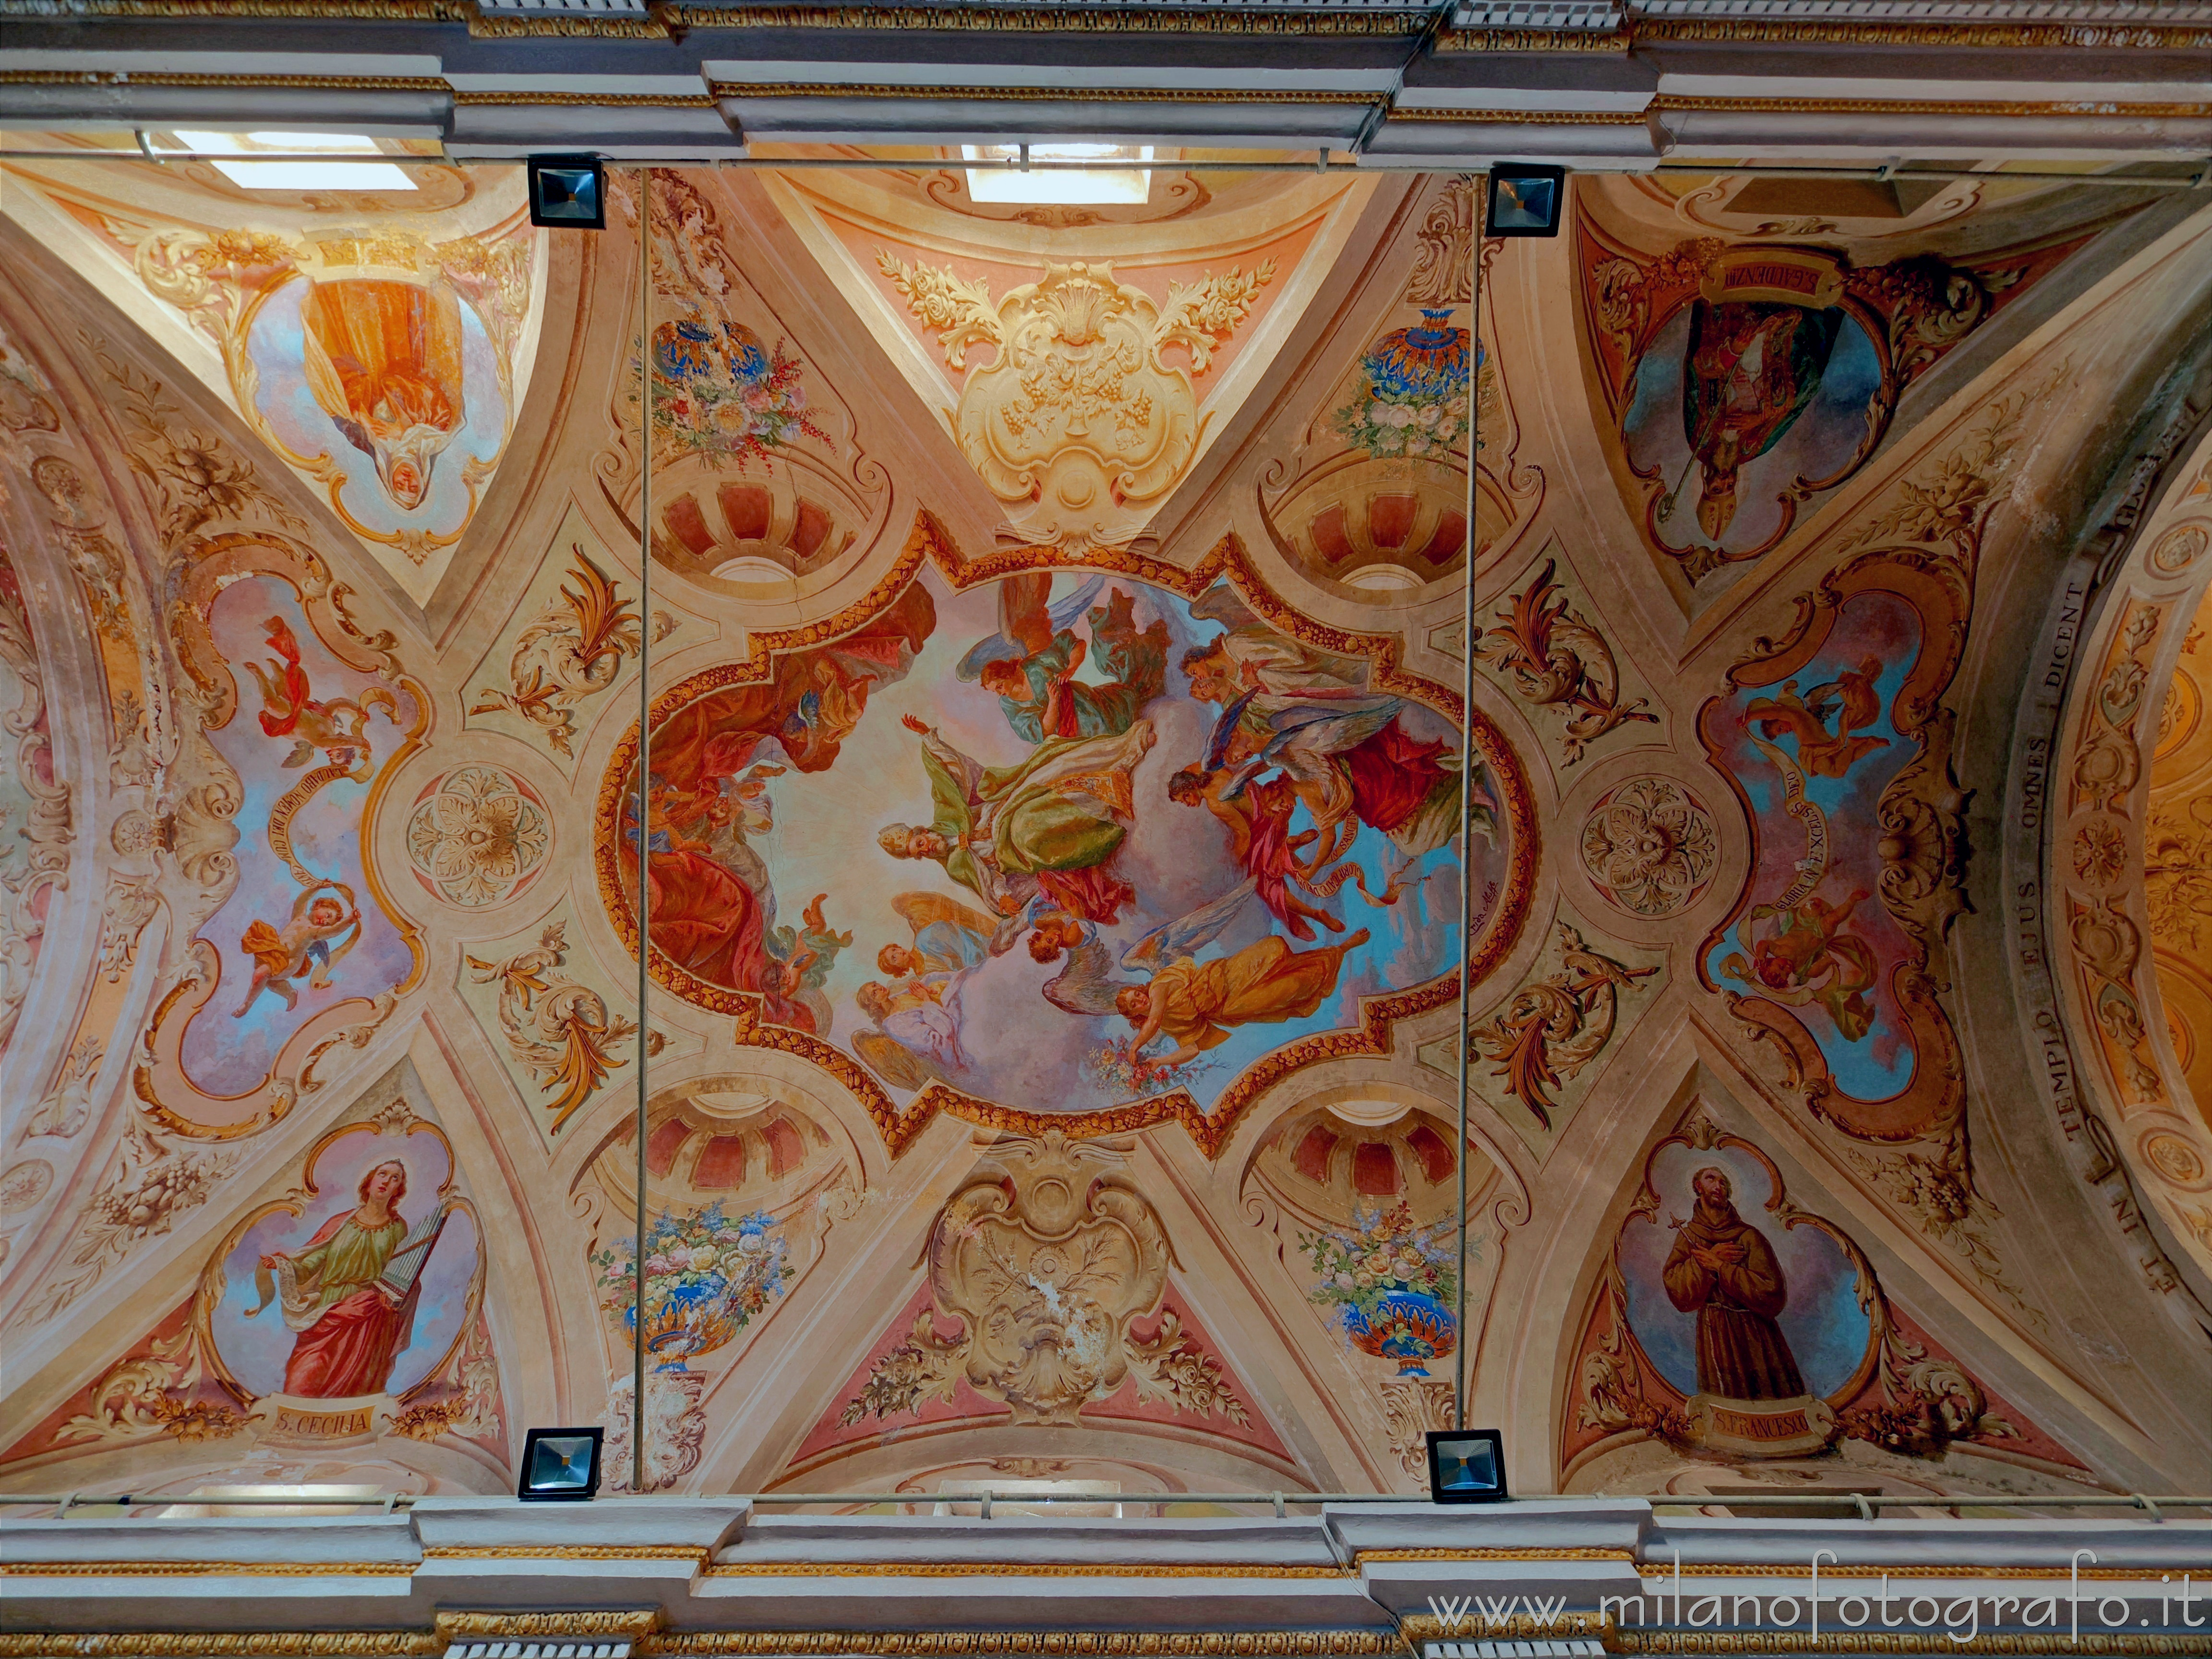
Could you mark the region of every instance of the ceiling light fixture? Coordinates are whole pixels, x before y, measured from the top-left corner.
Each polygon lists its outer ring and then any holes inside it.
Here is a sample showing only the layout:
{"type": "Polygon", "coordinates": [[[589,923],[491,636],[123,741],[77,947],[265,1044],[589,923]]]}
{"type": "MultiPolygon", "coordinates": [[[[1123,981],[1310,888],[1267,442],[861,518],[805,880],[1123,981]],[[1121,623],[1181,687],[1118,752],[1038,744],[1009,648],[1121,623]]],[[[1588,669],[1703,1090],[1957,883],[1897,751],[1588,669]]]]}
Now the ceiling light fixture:
{"type": "MultiPolygon", "coordinates": [[[[224,176],[242,187],[258,190],[366,191],[414,191],[417,187],[405,171],[388,161],[297,159],[304,155],[374,156],[383,154],[375,140],[365,135],[324,132],[177,131],[171,135],[184,153],[206,156],[224,176]],[[258,154],[286,156],[284,160],[218,159],[228,155],[249,157],[258,154]]],[[[164,150],[157,143],[150,150],[158,157],[164,150]]]]}
{"type": "Polygon", "coordinates": [[[963,160],[1006,164],[966,170],[969,199],[979,204],[1103,204],[1146,203],[1149,197],[1153,147],[1071,142],[1021,144],[963,145],[963,160]],[[1023,170],[1023,163],[1081,163],[1078,166],[1023,170]],[[1118,167],[1107,165],[1116,161],[1137,164],[1118,167]]]}

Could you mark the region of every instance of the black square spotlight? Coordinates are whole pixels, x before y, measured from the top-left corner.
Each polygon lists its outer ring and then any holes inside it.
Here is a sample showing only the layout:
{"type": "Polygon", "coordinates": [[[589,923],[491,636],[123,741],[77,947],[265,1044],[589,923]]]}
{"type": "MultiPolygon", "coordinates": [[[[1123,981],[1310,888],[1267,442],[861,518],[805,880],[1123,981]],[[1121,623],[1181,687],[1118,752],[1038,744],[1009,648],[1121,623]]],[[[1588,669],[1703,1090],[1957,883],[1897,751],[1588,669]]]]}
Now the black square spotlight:
{"type": "Polygon", "coordinates": [[[595,1426],[581,1428],[533,1428],[528,1431],[521,1462],[522,1473],[517,1495],[520,1501],[581,1501],[593,1498],[599,1487],[604,1429],[595,1426]]]}
{"type": "Polygon", "coordinates": [[[1492,237],[1555,237],[1559,232],[1565,194],[1565,170],[1561,167],[1537,164],[1494,163],[1490,170],[1486,234],[1492,237]]]}
{"type": "Polygon", "coordinates": [[[1440,1504],[1467,1504],[1503,1501],[1508,1498],[1500,1431],[1493,1430],[1430,1431],[1426,1437],[1431,1501],[1440,1504]]]}
{"type": "Polygon", "coordinates": [[[531,223],[542,227],[601,229],[605,228],[605,199],[602,164],[595,155],[532,155],[526,160],[531,223]]]}

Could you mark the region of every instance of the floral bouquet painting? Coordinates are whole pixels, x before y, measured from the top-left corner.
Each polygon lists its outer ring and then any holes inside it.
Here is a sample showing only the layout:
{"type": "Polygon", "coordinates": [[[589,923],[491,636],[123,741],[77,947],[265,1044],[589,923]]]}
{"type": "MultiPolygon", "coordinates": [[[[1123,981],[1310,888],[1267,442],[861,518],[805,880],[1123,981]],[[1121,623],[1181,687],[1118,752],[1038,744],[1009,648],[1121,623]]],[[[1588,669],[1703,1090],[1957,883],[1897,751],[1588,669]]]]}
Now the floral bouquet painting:
{"type": "Polygon", "coordinates": [[[1099,1089],[1118,1101],[1137,1099],[1187,1085],[1194,1078],[1214,1067],[1214,1062],[1203,1056],[1181,1066],[1170,1065],[1164,1059],[1132,1054],[1128,1037],[1113,1037],[1085,1058],[1084,1073],[1099,1089]]]}
{"type": "Polygon", "coordinates": [[[1449,1354],[1455,1348],[1458,1272],[1452,1255],[1455,1226],[1449,1220],[1417,1226],[1409,1206],[1402,1202],[1386,1210],[1358,1212],[1348,1231],[1297,1235],[1297,1246],[1310,1260],[1319,1282],[1311,1299],[1334,1310],[1355,1349],[1396,1363],[1401,1376],[1426,1376],[1425,1362],[1449,1354]]]}
{"type": "MultiPolygon", "coordinates": [[[[663,1369],[682,1369],[685,1358],[724,1346],[765,1310],[769,1295],[781,1293],[790,1273],[787,1242],[775,1220],[765,1212],[726,1219],[719,1202],[681,1218],[664,1212],[647,1231],[643,1302],[647,1348],[660,1358],[663,1369]]],[[[625,1337],[633,1333],[635,1308],[633,1243],[624,1237],[592,1255],[600,1305],[625,1337]]]]}
{"type": "Polygon", "coordinates": [[[1337,433],[1376,457],[1445,459],[1465,435],[1469,333],[1450,325],[1449,311],[1424,311],[1424,324],[1395,331],[1382,339],[1362,361],[1367,380],[1364,394],[1336,410],[1332,421],[1337,433]]]}
{"type": "Polygon", "coordinates": [[[751,459],[767,462],[772,452],[803,435],[834,447],[833,440],[808,414],[799,361],[785,353],[781,343],[768,348],[752,331],[734,324],[716,327],[697,318],[664,323],[654,332],[655,428],[684,452],[735,459],[741,470],[751,459]]]}

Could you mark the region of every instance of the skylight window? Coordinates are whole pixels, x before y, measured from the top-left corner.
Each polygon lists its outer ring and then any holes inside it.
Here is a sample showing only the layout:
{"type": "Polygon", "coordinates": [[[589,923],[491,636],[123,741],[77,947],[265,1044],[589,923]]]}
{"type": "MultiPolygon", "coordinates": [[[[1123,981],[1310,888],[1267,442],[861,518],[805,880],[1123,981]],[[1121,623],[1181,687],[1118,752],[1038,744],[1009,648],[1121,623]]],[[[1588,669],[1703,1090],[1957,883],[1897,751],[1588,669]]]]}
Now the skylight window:
{"type": "MultiPolygon", "coordinates": [[[[1152,173],[1146,165],[1121,167],[1044,168],[1024,172],[1015,167],[966,169],[969,198],[976,203],[1018,203],[1054,204],[1139,204],[1148,201],[1152,173]]],[[[1148,165],[1153,158],[1153,148],[1098,143],[1050,143],[1029,145],[1030,162],[1127,162],[1148,165]]],[[[1018,162],[1022,147],[1014,144],[963,145],[965,160],[1018,162]]]]}
{"type": "Polygon", "coordinates": [[[328,132],[179,131],[170,135],[180,150],[208,156],[217,171],[241,187],[258,190],[366,191],[413,191],[417,186],[404,171],[390,161],[302,159],[316,155],[372,156],[383,154],[375,140],[365,135],[328,132]],[[225,160],[223,156],[249,157],[258,154],[282,155],[287,160],[225,160]]]}

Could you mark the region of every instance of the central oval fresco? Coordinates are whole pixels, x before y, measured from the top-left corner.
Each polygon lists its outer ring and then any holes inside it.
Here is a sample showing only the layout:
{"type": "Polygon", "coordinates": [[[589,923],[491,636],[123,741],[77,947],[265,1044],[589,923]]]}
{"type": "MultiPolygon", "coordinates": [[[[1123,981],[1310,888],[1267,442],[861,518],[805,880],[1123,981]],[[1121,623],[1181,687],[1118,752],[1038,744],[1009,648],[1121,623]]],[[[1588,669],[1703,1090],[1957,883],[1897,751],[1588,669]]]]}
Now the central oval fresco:
{"type": "MultiPolygon", "coordinates": [[[[734,1016],[738,1044],[782,1049],[830,1069],[865,1103],[895,1149],[939,1109],[995,1127],[1095,1134],[1179,1118],[1211,1154],[1249,1101],[1302,1065],[1386,1049],[1392,1022],[1456,999],[1462,890],[1459,697],[1397,668],[1389,641],[1311,624],[1250,580],[1211,580],[1146,564],[1141,573],[1030,570],[959,585],[912,559],[872,596],[826,624],[757,640],[752,659],[696,672],[654,701],[646,818],[640,834],[635,731],[611,757],[597,803],[597,871],[606,908],[634,947],[641,842],[655,980],[694,1004],[734,1016]]],[[[1471,973],[1486,975],[1518,935],[1538,858],[1526,774],[1502,734],[1474,715],[1471,973]]]]}

